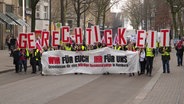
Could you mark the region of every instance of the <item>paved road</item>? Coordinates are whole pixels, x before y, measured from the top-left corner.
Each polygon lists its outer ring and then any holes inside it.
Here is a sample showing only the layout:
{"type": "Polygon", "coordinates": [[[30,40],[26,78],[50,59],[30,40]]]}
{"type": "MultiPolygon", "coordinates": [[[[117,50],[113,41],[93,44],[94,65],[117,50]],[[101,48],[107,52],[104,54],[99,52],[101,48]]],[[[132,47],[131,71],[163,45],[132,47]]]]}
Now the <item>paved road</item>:
{"type": "MultiPolygon", "coordinates": [[[[101,75],[73,75],[51,76],[42,76],[38,74],[33,76],[30,71],[26,74],[22,73],[17,74],[13,72],[8,72],[0,75],[0,104],[62,104],[60,103],[67,104],[125,104],[131,102],[152,79],[153,77],[149,77],[145,75],[141,76],[130,77],[127,75],[105,75],[107,76],[101,75]]],[[[157,57],[154,65],[154,74],[161,68],[160,57],[157,57]]]]}

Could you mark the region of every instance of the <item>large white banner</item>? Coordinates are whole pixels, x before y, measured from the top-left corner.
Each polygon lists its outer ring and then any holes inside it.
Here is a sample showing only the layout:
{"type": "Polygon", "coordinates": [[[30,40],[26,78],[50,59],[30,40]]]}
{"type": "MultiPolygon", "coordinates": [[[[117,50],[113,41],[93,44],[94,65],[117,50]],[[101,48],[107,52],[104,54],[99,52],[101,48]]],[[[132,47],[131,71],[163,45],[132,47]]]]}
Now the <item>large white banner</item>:
{"type": "Polygon", "coordinates": [[[95,50],[87,51],[76,52],[59,50],[55,51],[52,51],[44,52],[42,56],[42,61],[41,59],[43,69],[42,74],[47,75],[56,75],[67,74],[76,73],[95,74],[102,74],[106,72],[113,73],[130,73],[137,72],[140,70],[139,63],[139,57],[138,52],[126,51],[119,51],[106,47],[104,48],[95,50]]]}

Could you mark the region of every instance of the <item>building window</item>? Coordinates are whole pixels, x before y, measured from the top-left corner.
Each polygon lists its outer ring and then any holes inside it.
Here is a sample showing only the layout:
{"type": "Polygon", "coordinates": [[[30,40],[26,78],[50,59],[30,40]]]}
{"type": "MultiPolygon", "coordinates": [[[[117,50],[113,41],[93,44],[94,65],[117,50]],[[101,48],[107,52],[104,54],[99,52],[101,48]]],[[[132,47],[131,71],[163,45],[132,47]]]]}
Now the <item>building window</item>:
{"type": "Polygon", "coordinates": [[[48,6],[44,6],[44,19],[48,19],[48,6]]]}
{"type": "Polygon", "coordinates": [[[38,11],[36,14],[36,18],[40,18],[40,13],[38,11]]]}
{"type": "Polygon", "coordinates": [[[11,5],[6,5],[6,13],[11,13],[9,12],[13,13],[13,6],[11,5]]]}
{"type": "Polygon", "coordinates": [[[40,5],[37,5],[36,7],[36,11],[40,11],[40,5]]]}
{"type": "Polygon", "coordinates": [[[26,2],[26,8],[31,8],[31,1],[29,0],[24,1],[26,2]]]}
{"type": "Polygon", "coordinates": [[[37,5],[36,8],[36,18],[40,18],[40,5],[37,5]]]}

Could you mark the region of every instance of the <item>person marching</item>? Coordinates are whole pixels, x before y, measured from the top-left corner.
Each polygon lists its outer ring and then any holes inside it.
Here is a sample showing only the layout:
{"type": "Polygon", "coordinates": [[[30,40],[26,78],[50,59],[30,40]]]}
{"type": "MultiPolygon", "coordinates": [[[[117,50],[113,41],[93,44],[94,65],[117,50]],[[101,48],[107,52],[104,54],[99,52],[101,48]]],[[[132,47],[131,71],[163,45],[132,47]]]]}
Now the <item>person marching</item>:
{"type": "Polygon", "coordinates": [[[145,52],[145,48],[140,48],[139,59],[141,71],[139,74],[139,75],[144,74],[145,74],[145,69],[146,63],[145,59],[146,55],[145,52]]]}
{"type": "Polygon", "coordinates": [[[20,66],[20,73],[22,70],[22,66],[23,64],[25,74],[27,71],[27,60],[29,57],[29,51],[26,49],[21,49],[20,52],[20,63],[21,61],[20,66]]]}
{"type": "Polygon", "coordinates": [[[36,56],[35,58],[34,54],[35,56],[34,51],[33,49],[30,53],[30,64],[32,67],[32,74],[36,74],[36,56]]]}
{"type": "Polygon", "coordinates": [[[15,72],[18,73],[19,73],[19,70],[20,66],[19,68],[20,64],[20,56],[21,56],[19,48],[16,48],[13,52],[13,63],[15,66],[15,72]]]}
{"type": "MultiPolygon", "coordinates": [[[[41,52],[37,49],[35,49],[34,51],[34,55],[36,62],[35,60],[35,64],[33,64],[34,66],[33,65],[34,69],[35,70],[36,70],[36,65],[38,65],[39,72],[40,71],[42,71],[41,58],[41,52]]],[[[37,72],[35,72],[35,73],[36,73],[37,72]]]]}
{"type": "Polygon", "coordinates": [[[183,41],[179,41],[176,46],[175,48],[177,52],[176,53],[178,65],[179,67],[181,65],[182,67],[183,59],[183,54],[184,48],[182,44],[183,44],[183,41]]]}
{"type": "Polygon", "coordinates": [[[151,77],[152,73],[153,66],[153,62],[155,51],[155,49],[146,47],[146,63],[147,75],[151,77]]]}
{"type": "Polygon", "coordinates": [[[166,69],[168,74],[169,72],[170,74],[170,69],[169,65],[170,57],[171,47],[169,46],[167,47],[160,47],[159,52],[161,53],[162,57],[163,69],[163,73],[166,73],[166,69]]]}

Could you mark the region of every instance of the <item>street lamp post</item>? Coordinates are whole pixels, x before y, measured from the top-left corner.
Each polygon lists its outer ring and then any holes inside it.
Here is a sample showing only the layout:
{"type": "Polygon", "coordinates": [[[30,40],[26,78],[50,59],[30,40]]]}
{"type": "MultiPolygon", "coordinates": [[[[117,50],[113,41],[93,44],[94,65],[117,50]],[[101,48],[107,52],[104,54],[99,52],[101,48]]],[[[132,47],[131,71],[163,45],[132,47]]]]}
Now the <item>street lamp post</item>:
{"type": "MultiPolygon", "coordinates": [[[[23,0],[22,2],[22,6],[23,12],[22,10],[23,15],[22,18],[25,23],[25,0],[23,0]]],[[[25,26],[23,26],[23,33],[25,33],[25,26]]]]}
{"type": "Polygon", "coordinates": [[[51,14],[51,0],[49,0],[49,27],[50,35],[49,46],[51,46],[51,17],[52,19],[51,14]]]}
{"type": "Polygon", "coordinates": [[[84,12],[84,25],[83,29],[84,27],[83,31],[84,30],[83,43],[85,43],[86,39],[86,25],[85,27],[86,23],[86,15],[85,11],[86,7],[86,0],[83,0],[84,12]]]}

